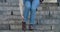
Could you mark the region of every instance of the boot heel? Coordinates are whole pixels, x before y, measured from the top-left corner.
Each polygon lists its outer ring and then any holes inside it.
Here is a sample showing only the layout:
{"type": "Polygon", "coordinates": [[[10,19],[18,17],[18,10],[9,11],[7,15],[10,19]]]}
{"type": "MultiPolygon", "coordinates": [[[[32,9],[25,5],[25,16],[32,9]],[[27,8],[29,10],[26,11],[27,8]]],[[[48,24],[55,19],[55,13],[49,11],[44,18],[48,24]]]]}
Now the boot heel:
{"type": "Polygon", "coordinates": [[[22,30],[26,30],[26,23],[24,22],[22,22],[22,30]]]}
{"type": "Polygon", "coordinates": [[[33,26],[31,25],[29,25],[29,29],[30,31],[34,30],[33,26]]]}

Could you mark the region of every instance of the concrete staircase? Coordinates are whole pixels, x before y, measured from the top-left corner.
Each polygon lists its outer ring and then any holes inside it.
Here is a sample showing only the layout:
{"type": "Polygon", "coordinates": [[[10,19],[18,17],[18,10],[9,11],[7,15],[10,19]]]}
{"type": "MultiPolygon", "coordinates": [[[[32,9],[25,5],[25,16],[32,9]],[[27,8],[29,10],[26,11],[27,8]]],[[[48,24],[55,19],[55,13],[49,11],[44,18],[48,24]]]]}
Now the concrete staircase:
{"type": "MultiPolygon", "coordinates": [[[[35,23],[38,22],[38,24],[35,24],[36,25],[35,28],[34,28],[35,30],[33,32],[59,32],[59,30],[60,28],[59,27],[60,27],[60,11],[59,11],[60,10],[60,7],[55,4],[54,5],[51,4],[47,4],[45,5],[45,4],[43,4],[37,8],[37,12],[36,13],[38,14],[36,15],[36,20],[35,23]],[[54,5],[56,5],[54,6],[54,5]],[[50,13],[49,13],[50,12],[50,13]]],[[[22,31],[22,25],[21,24],[22,24],[21,17],[20,16],[19,6],[18,3],[12,2],[12,0],[11,0],[11,2],[5,3],[2,4],[2,3],[0,3],[0,10],[1,12],[0,12],[0,32],[24,32],[24,31],[22,31]],[[11,11],[13,11],[13,15],[11,15],[11,11]]],[[[28,21],[26,26],[27,26],[27,29],[28,29],[28,24],[30,23],[28,21]]],[[[32,32],[32,31],[26,30],[26,32],[32,32]]]]}

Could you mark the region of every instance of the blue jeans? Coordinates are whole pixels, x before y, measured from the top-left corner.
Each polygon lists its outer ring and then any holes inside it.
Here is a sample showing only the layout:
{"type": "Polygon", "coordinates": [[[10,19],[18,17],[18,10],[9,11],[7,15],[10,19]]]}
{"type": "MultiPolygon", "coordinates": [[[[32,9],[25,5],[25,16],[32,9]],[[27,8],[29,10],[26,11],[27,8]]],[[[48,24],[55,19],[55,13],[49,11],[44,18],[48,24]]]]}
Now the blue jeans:
{"type": "Polygon", "coordinates": [[[24,21],[27,22],[29,13],[30,11],[30,24],[35,24],[35,20],[36,14],[36,9],[39,5],[40,1],[39,3],[39,0],[33,0],[31,4],[30,0],[28,1],[26,0],[24,3],[25,6],[24,11],[24,21]]]}

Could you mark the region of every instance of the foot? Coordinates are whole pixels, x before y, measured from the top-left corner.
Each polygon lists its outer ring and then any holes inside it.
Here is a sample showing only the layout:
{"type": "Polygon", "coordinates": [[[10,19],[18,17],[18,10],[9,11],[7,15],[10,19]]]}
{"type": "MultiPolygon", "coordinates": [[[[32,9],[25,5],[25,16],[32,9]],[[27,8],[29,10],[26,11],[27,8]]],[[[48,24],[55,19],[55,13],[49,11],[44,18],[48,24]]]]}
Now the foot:
{"type": "Polygon", "coordinates": [[[30,25],[29,26],[29,30],[34,30],[34,28],[32,24],[30,25]]]}
{"type": "Polygon", "coordinates": [[[22,22],[22,30],[26,30],[26,23],[24,22],[22,22]]]}

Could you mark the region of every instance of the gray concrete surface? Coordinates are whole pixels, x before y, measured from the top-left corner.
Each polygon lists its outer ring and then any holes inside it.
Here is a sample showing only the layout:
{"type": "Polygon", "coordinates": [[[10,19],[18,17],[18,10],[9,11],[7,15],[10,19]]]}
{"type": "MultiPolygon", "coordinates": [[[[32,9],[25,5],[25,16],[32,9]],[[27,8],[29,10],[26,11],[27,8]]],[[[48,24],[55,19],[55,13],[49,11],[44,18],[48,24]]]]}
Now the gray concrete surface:
{"type": "MultiPolygon", "coordinates": [[[[59,29],[60,25],[60,7],[55,4],[47,4],[47,5],[44,4],[40,6],[36,9],[38,9],[36,15],[37,13],[36,18],[35,24],[37,21],[38,23],[39,24],[34,26],[36,27],[33,29],[37,29],[32,32],[36,32],[60,32],[60,27],[59,29]],[[49,16],[49,11],[50,11],[51,16],[49,16]],[[49,8],[48,10],[48,6],[49,6],[49,8]],[[50,5],[52,6],[50,6],[48,5],[50,5]],[[54,5],[55,5],[55,6],[54,7],[54,5]]],[[[22,23],[20,15],[19,7],[18,2],[18,0],[17,1],[15,0],[7,0],[7,2],[5,3],[0,3],[0,13],[1,11],[0,16],[0,32],[25,32],[23,31],[22,30],[22,24],[20,23],[22,23]],[[13,15],[11,15],[11,11],[13,11],[13,15]],[[9,29],[10,29],[10,30],[9,31],[9,29]]],[[[26,30],[26,32],[31,32],[31,31],[26,30]]],[[[26,25],[27,27],[28,30],[28,25],[26,25]]],[[[29,24],[29,22],[26,23],[29,24]]]]}

